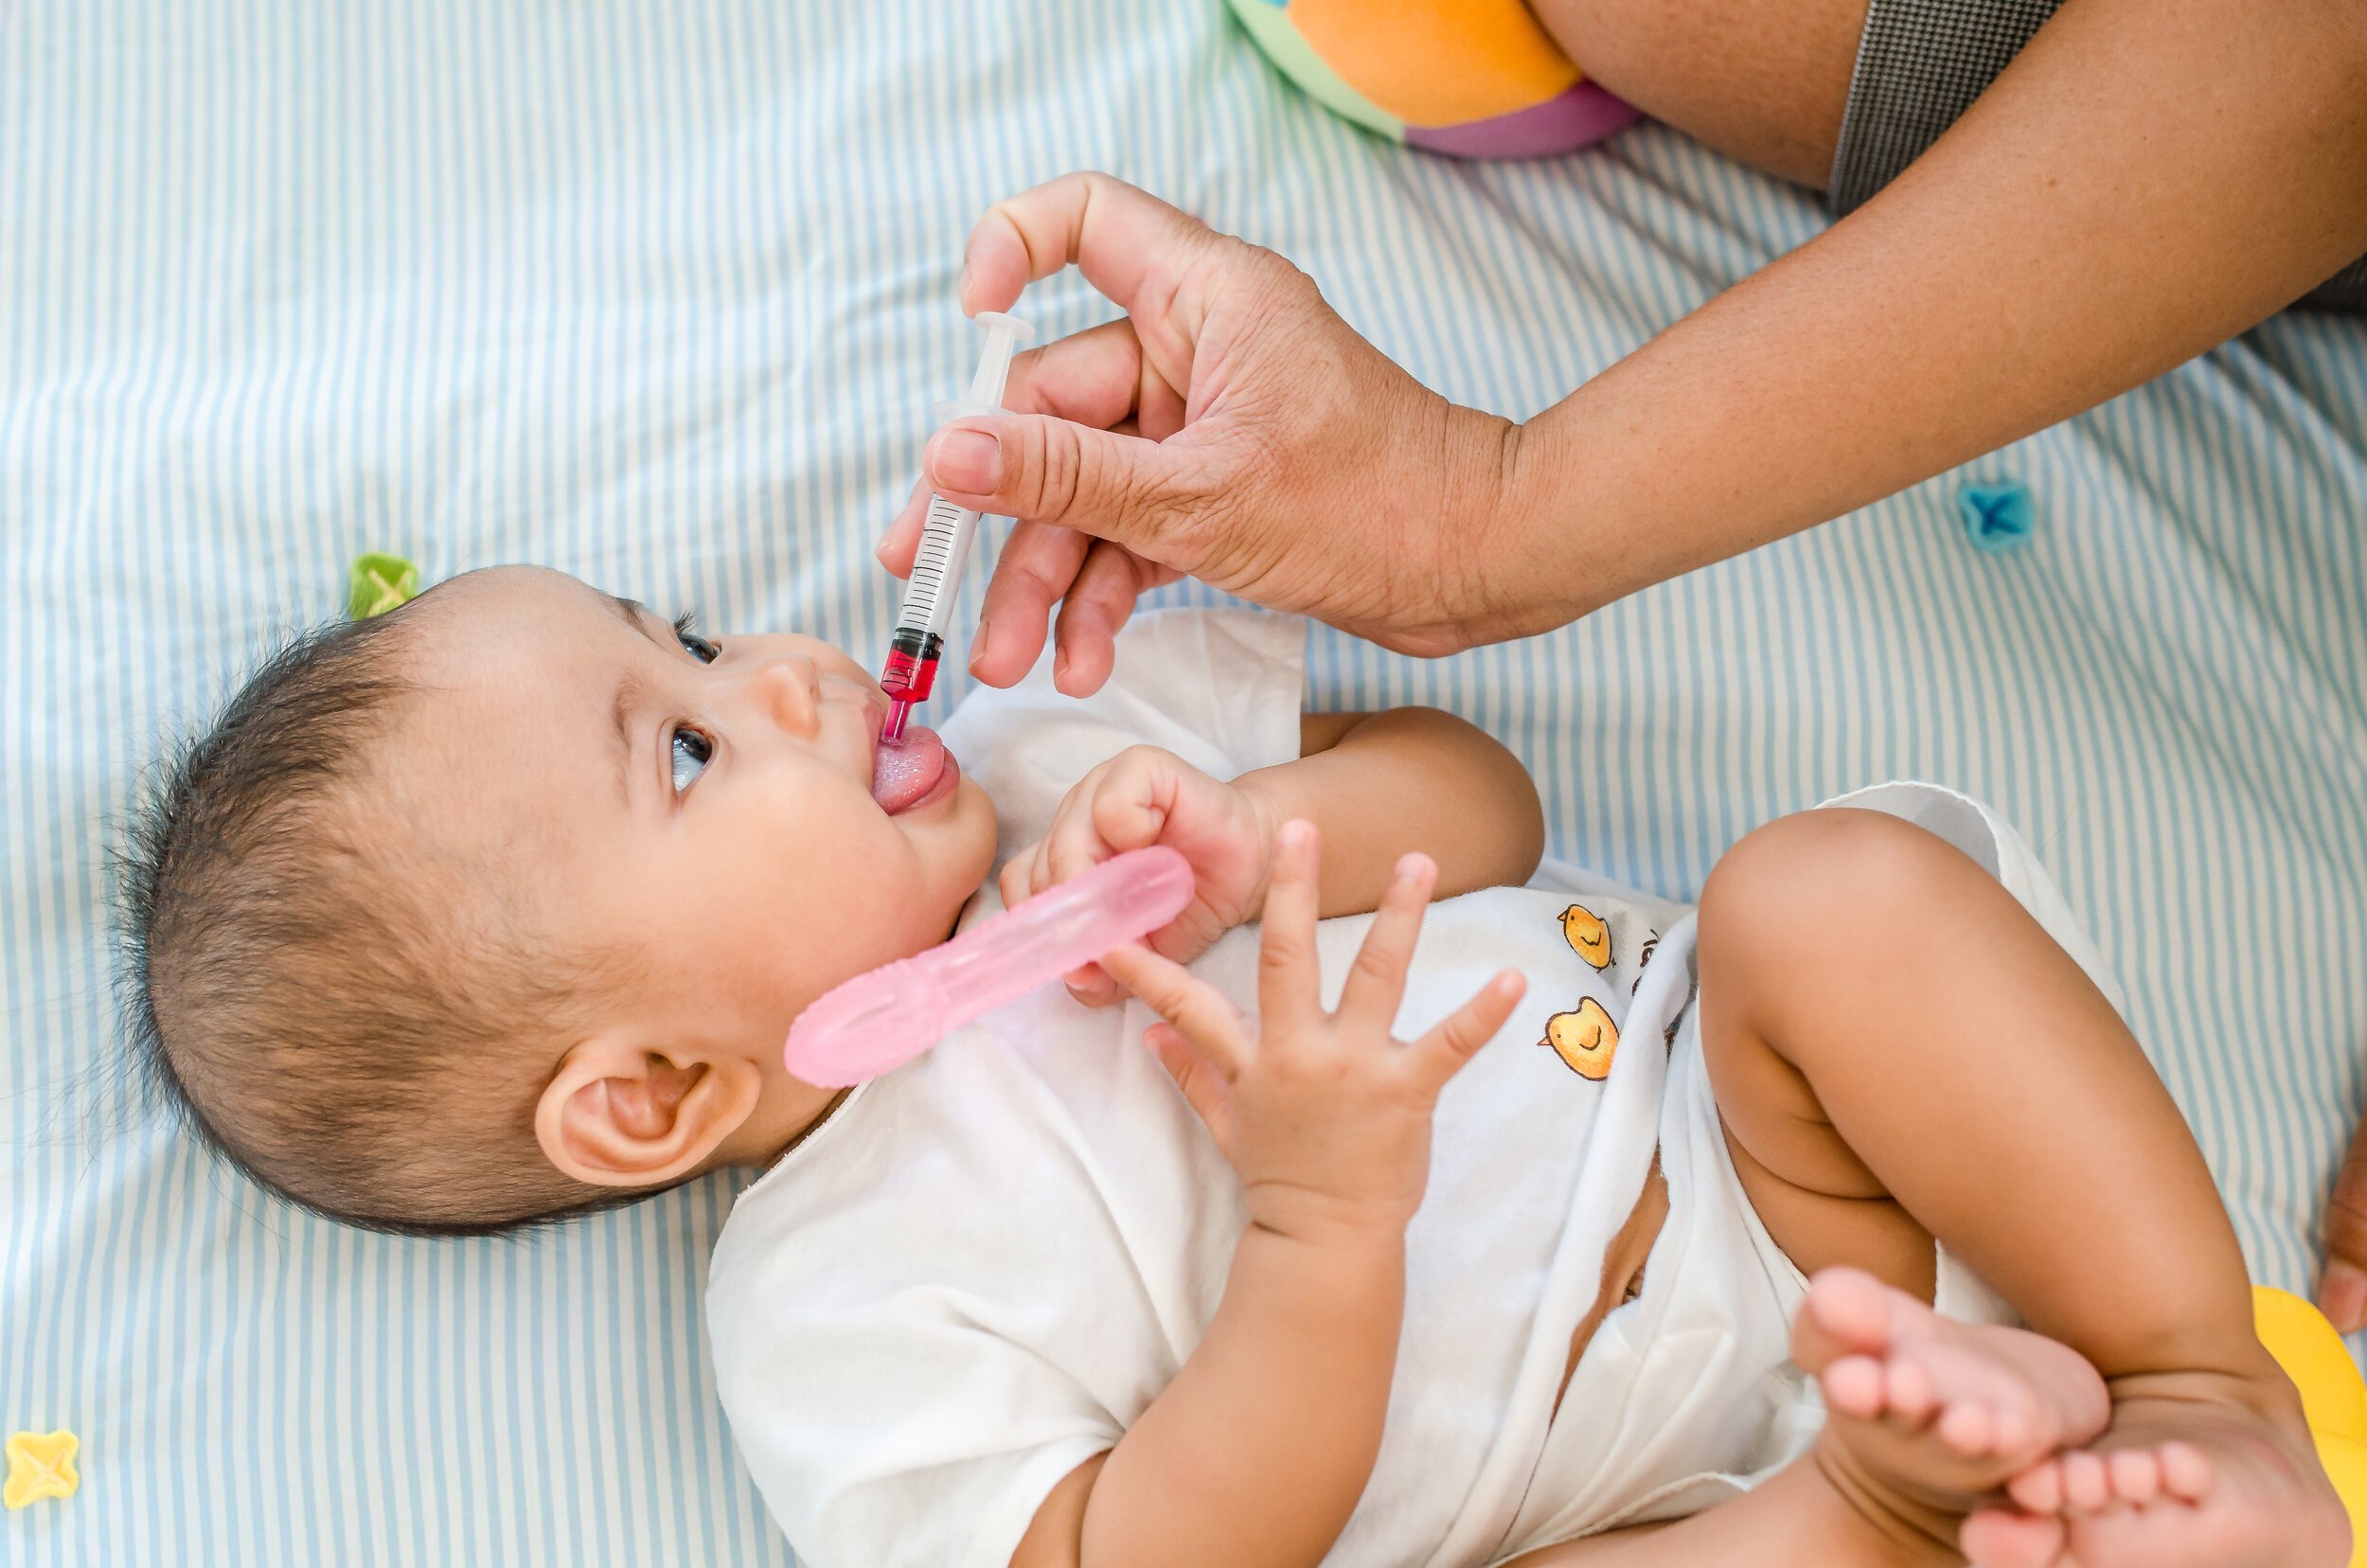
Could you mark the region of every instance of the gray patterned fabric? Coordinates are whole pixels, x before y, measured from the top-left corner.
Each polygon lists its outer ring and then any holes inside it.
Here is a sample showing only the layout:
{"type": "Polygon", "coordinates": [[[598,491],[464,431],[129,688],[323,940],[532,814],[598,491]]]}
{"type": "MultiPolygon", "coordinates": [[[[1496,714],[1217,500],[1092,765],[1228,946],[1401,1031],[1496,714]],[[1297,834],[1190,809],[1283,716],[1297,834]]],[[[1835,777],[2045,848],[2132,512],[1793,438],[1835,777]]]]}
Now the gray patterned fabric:
{"type": "MultiPolygon", "coordinates": [[[[2061,0],[1871,0],[1827,187],[1829,204],[1837,216],[1850,212],[1898,175],[1965,113],[2056,9],[2061,0]]],[[[2305,307],[2367,312],[2367,258],[2363,258],[2305,298],[2305,307]]]]}

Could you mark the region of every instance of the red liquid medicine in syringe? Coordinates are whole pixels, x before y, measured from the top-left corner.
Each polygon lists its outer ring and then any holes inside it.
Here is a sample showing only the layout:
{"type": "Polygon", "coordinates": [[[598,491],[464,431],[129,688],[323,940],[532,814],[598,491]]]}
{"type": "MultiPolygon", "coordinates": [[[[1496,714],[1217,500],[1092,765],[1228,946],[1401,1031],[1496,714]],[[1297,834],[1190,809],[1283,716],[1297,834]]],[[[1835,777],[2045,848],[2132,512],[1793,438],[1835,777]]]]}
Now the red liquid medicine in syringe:
{"type": "MultiPolygon", "coordinates": [[[[910,709],[930,696],[945,642],[945,634],[981,514],[933,494],[880,684],[894,704],[881,737],[892,743],[901,738],[910,709]]],[[[999,412],[1014,346],[1031,333],[1027,324],[1002,312],[981,312],[975,319],[989,336],[967,396],[941,411],[941,419],[999,412]]]]}

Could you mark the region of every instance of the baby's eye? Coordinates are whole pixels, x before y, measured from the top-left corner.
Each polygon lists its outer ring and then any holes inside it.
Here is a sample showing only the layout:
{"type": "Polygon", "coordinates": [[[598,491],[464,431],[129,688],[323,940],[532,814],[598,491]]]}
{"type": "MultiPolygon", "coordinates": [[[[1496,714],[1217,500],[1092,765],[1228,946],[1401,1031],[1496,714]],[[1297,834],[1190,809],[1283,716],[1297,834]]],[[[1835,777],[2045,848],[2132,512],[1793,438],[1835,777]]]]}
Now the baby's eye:
{"type": "Polygon", "coordinates": [[[673,621],[673,631],[684,649],[702,663],[712,664],[721,655],[720,644],[696,633],[696,613],[686,612],[673,621]]]}
{"type": "Polygon", "coordinates": [[[672,784],[679,796],[703,773],[713,755],[712,741],[704,734],[695,729],[685,727],[675,731],[671,744],[671,763],[672,784]]]}

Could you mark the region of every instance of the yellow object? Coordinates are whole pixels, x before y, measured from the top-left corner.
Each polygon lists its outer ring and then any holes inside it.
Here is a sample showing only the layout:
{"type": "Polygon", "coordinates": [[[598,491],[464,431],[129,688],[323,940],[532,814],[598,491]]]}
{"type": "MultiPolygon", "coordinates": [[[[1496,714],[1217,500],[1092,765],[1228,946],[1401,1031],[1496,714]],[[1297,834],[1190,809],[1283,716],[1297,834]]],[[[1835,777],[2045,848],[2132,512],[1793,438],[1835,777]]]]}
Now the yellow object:
{"type": "Polygon", "coordinates": [[[1547,1020],[1546,1034],[1538,1043],[1552,1047],[1567,1065],[1586,1078],[1598,1081],[1607,1078],[1619,1043],[1618,1029],[1602,1005],[1593,998],[1585,998],[1575,1010],[1555,1014],[1547,1020]]]}
{"type": "Polygon", "coordinates": [[[0,1499],[8,1510],[16,1511],[44,1497],[69,1498],[79,1489],[79,1476],[74,1463],[80,1439],[70,1431],[61,1430],[44,1434],[18,1432],[8,1437],[6,1447],[9,1473],[0,1499]]]}
{"type": "Polygon", "coordinates": [[[1575,84],[1581,75],[1520,0],[1471,0],[1449,7],[1434,0],[1290,0],[1287,13],[1316,56],[1388,115],[1417,125],[1440,126],[1506,115],[1547,100],[1575,84]]]}
{"type": "Polygon", "coordinates": [[[2367,1568],[2367,1385],[2339,1335],[2314,1305],[2285,1292],[2267,1287],[2254,1287],[2255,1333],[2298,1388],[2320,1458],[2351,1517],[2353,1539],[2351,1568],[2367,1568]]]}
{"type": "Polygon", "coordinates": [[[1593,968],[1601,970],[1609,966],[1612,957],[1611,934],[1606,922],[1581,906],[1574,904],[1561,913],[1560,919],[1566,939],[1575,953],[1593,968]]]}

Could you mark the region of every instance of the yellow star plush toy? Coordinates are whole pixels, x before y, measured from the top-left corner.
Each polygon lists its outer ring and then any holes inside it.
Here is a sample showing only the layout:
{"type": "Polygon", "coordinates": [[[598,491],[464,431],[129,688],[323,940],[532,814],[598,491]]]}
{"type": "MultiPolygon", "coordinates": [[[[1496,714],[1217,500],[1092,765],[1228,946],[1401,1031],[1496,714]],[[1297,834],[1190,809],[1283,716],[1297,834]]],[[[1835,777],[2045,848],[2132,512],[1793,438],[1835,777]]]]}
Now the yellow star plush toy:
{"type": "Polygon", "coordinates": [[[79,1476],[74,1464],[80,1439],[70,1431],[61,1430],[44,1434],[18,1432],[9,1437],[5,1446],[9,1473],[0,1499],[8,1510],[16,1511],[44,1497],[69,1498],[79,1489],[79,1476]]]}

